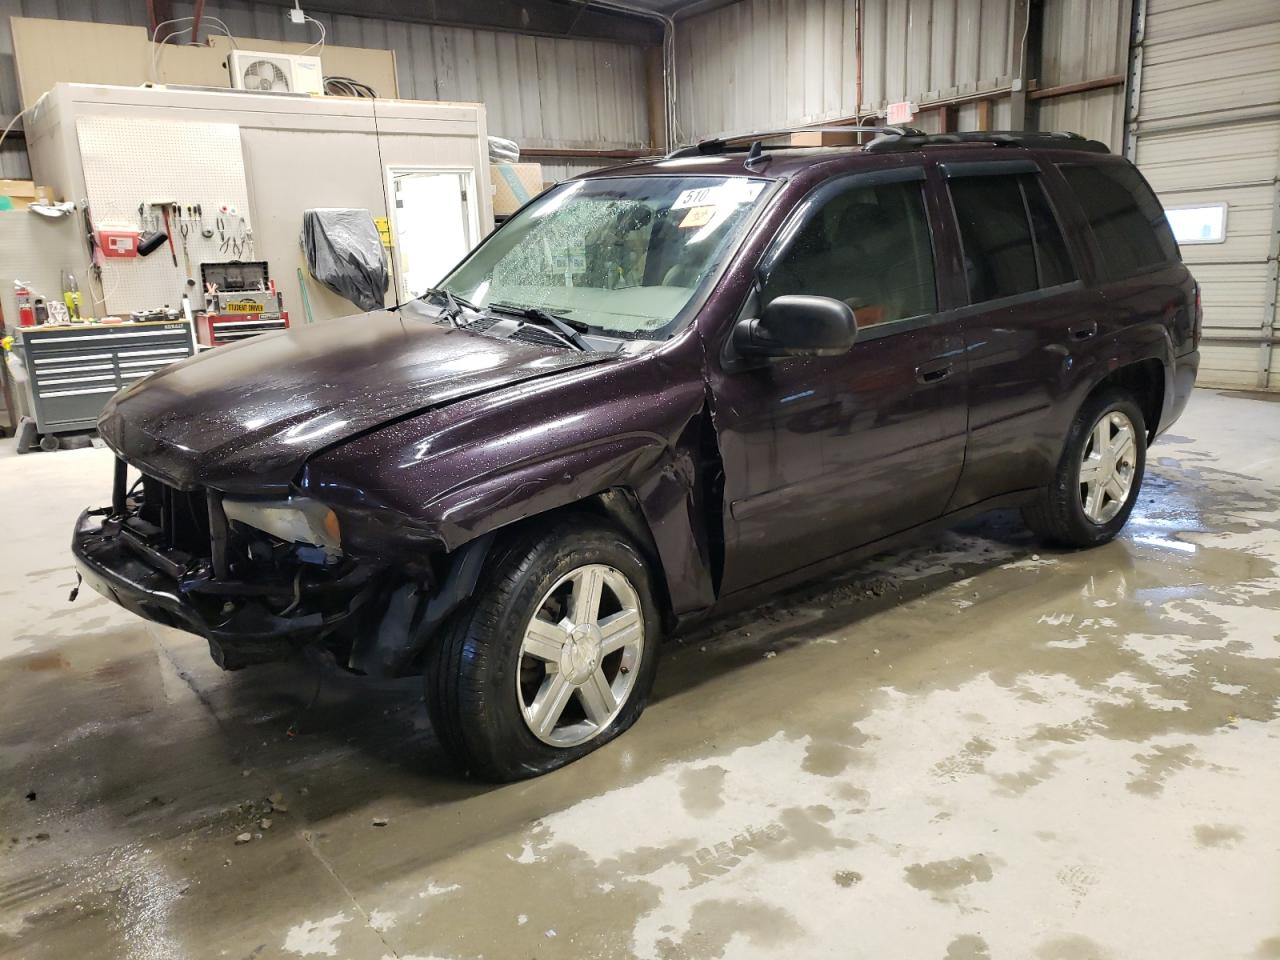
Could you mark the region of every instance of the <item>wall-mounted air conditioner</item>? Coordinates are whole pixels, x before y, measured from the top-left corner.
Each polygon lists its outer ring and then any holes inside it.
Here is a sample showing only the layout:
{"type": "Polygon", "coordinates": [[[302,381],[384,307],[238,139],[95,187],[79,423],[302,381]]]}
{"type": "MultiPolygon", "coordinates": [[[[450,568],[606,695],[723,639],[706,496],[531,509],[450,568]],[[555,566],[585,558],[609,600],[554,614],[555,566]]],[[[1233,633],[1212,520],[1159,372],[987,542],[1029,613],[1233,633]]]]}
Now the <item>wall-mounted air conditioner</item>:
{"type": "Polygon", "coordinates": [[[323,76],[320,58],[315,56],[259,52],[247,50],[233,50],[229,55],[227,63],[233,89],[250,91],[280,93],[323,94],[323,76]]]}

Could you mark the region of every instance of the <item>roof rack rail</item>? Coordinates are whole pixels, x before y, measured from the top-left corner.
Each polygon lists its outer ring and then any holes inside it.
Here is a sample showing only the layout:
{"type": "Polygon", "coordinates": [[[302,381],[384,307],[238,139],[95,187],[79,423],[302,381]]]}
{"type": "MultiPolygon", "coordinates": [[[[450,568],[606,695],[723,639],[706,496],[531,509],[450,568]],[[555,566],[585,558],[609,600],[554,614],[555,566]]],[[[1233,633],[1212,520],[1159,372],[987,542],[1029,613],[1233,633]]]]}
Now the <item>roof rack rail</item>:
{"type": "Polygon", "coordinates": [[[852,126],[833,125],[825,126],[786,128],[704,140],[694,145],[678,148],[668,153],[664,159],[671,159],[750,151],[758,143],[760,149],[786,149],[789,145],[778,144],[770,146],[766,141],[795,133],[833,132],[846,133],[872,133],[877,135],[863,146],[869,152],[902,152],[918,150],[922,147],[969,143],[987,143],[997,146],[1034,147],[1078,150],[1097,153],[1111,153],[1105,144],[1068,131],[976,131],[930,134],[916,128],[901,126],[852,126]]]}
{"type": "Polygon", "coordinates": [[[696,144],[675,149],[668,154],[665,159],[711,155],[750,150],[757,142],[761,149],[784,149],[786,145],[768,145],[765,141],[797,133],[872,133],[878,135],[869,144],[882,137],[924,137],[928,135],[916,128],[901,126],[870,126],[833,125],[784,128],[703,140],[696,144]]]}
{"type": "Polygon", "coordinates": [[[871,142],[865,149],[869,152],[888,152],[913,151],[925,146],[972,143],[989,143],[996,146],[1030,147],[1068,149],[1099,153],[1110,153],[1109,148],[1101,142],[1086,138],[1077,133],[1066,131],[1043,132],[1042,131],[980,131],[934,134],[925,134],[918,132],[904,136],[886,135],[871,142]]]}

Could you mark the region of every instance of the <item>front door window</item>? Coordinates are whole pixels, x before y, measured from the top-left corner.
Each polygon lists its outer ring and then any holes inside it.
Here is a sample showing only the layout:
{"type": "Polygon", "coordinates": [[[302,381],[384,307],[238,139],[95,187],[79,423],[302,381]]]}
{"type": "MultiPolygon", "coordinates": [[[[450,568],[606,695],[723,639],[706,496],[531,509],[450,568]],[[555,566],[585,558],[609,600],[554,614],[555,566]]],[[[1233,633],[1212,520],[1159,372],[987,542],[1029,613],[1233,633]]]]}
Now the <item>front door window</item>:
{"type": "Polygon", "coordinates": [[[903,181],[855,186],[843,191],[812,212],[791,245],[771,269],[763,291],[763,303],[785,294],[819,295],[843,301],[853,309],[860,330],[935,313],[937,306],[933,252],[921,181],[903,181]]]}

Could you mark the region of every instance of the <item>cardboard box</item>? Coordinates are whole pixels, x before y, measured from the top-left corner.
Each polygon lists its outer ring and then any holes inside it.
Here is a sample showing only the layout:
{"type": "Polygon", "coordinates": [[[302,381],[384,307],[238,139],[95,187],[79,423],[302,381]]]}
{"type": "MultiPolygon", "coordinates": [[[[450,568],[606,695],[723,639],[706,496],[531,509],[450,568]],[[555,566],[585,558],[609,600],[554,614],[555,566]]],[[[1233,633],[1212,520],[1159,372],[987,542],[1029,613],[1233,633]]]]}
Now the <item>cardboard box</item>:
{"type": "Polygon", "coordinates": [[[505,216],[513,213],[526,202],[541,193],[543,188],[543,181],[541,163],[500,163],[490,165],[493,196],[493,215],[498,216],[505,216]]]}
{"type": "Polygon", "coordinates": [[[836,132],[824,130],[814,130],[812,131],[798,131],[790,134],[790,145],[794,147],[813,147],[852,146],[858,143],[858,135],[855,131],[842,132],[836,132]]]}
{"type": "Polygon", "coordinates": [[[0,183],[0,196],[7,196],[17,199],[34,200],[37,195],[37,190],[33,181],[13,180],[2,179],[0,183]]]}
{"type": "Polygon", "coordinates": [[[25,209],[34,202],[51,203],[56,202],[51,188],[44,186],[36,186],[32,181],[12,180],[6,180],[0,179],[0,209],[25,209]]]}

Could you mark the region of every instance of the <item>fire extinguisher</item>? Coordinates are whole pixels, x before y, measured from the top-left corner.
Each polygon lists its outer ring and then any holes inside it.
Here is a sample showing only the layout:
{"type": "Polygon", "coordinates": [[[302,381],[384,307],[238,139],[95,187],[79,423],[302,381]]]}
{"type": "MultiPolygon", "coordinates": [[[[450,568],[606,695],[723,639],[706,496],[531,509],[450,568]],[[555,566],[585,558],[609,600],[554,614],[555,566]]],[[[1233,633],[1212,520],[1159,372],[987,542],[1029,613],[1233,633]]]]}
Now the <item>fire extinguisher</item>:
{"type": "Polygon", "coordinates": [[[30,327],[36,325],[36,317],[29,285],[22,281],[14,280],[14,286],[18,309],[18,323],[20,327],[30,327]]]}

